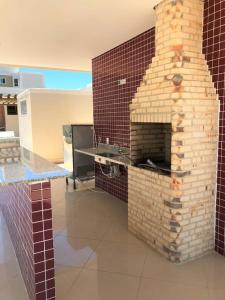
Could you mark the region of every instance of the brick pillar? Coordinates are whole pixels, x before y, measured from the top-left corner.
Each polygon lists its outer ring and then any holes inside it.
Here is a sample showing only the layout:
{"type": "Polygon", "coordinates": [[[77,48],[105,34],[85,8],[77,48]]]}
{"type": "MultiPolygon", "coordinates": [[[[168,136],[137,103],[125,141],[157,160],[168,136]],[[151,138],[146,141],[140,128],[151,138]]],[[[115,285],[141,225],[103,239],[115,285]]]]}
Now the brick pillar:
{"type": "MultiPolygon", "coordinates": [[[[171,157],[171,175],[167,176],[151,171],[145,171],[131,166],[128,172],[129,178],[128,182],[129,226],[130,230],[150,244],[172,261],[180,262],[193,259],[212,250],[214,246],[214,226],[217,156],[219,102],[205,58],[202,52],[203,16],[203,0],[163,0],[156,8],[156,54],[147,70],[130,106],[131,126],[131,152],[132,158],[139,157],[142,152],[151,154],[153,143],[146,144],[152,130],[151,123],[171,124],[171,151],[166,151],[171,157]],[[143,124],[148,124],[148,132],[143,124]]],[[[159,136],[155,135],[155,139],[161,147],[159,136]]]]}

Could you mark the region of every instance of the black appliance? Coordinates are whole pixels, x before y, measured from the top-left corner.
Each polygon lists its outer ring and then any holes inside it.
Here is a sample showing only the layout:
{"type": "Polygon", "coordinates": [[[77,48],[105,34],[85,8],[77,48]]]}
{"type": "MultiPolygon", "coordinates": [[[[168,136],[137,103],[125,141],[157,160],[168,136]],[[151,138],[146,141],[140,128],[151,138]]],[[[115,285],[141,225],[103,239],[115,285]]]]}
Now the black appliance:
{"type": "MultiPolygon", "coordinates": [[[[69,177],[73,179],[74,189],[76,188],[76,179],[81,181],[93,179],[95,174],[94,167],[94,157],[83,154],[75,151],[75,149],[82,149],[93,148],[94,143],[93,140],[94,136],[93,129],[93,125],[79,125],[74,124],[70,125],[63,125],[63,134],[67,142],[72,144],[72,149],[73,169],[71,177],[69,177]]],[[[67,185],[68,183],[68,177],[67,179],[67,185]]]]}

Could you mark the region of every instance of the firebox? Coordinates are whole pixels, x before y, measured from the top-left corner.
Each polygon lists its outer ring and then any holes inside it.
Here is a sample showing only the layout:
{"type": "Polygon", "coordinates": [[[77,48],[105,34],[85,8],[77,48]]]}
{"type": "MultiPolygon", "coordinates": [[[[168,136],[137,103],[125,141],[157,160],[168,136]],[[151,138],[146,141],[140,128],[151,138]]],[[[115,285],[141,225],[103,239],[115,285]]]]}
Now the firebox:
{"type": "Polygon", "coordinates": [[[137,167],[163,172],[170,174],[171,168],[171,137],[172,127],[171,123],[131,123],[131,156],[132,160],[137,167]]]}

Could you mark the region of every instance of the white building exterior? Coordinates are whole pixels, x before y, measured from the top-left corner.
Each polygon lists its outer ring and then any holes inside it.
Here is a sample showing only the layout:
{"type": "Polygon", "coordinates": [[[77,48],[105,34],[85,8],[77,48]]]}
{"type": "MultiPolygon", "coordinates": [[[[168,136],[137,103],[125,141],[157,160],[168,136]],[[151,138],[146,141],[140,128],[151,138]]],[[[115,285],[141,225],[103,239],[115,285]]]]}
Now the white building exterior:
{"type": "MultiPolygon", "coordinates": [[[[0,93],[3,97],[7,97],[9,94],[11,98],[21,93],[27,89],[32,88],[45,88],[44,76],[42,74],[25,72],[20,72],[18,68],[9,68],[2,67],[0,70],[0,93]]],[[[15,136],[19,136],[19,132],[18,115],[8,114],[7,107],[5,104],[4,109],[4,114],[5,124],[4,126],[6,131],[14,131],[15,136]]]]}
{"type": "Polygon", "coordinates": [[[91,88],[85,88],[87,89],[75,90],[41,89],[28,89],[19,95],[18,96],[19,133],[21,146],[26,148],[53,162],[62,163],[64,159],[63,125],[78,124],[93,124],[93,97],[91,88]]]}
{"type": "Polygon", "coordinates": [[[17,95],[25,90],[29,88],[44,88],[45,86],[44,78],[43,74],[24,72],[20,72],[18,68],[0,68],[0,93],[4,96],[6,96],[10,94],[12,96],[17,95]]]}

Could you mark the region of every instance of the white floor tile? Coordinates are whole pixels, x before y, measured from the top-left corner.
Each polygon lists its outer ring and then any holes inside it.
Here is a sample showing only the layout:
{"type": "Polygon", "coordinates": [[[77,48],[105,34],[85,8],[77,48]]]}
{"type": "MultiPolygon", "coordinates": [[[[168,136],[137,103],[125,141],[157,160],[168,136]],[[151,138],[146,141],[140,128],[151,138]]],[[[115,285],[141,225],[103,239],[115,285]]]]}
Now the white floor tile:
{"type": "Polygon", "coordinates": [[[69,300],[79,299],[80,300],[136,300],[137,292],[138,291],[139,279],[135,277],[127,276],[105,272],[87,270],[83,270],[80,276],[70,291],[64,299],[69,300]]]}
{"type": "Polygon", "coordinates": [[[108,233],[104,235],[103,240],[108,241],[115,242],[119,242],[129,244],[133,244],[144,245],[144,243],[140,240],[136,238],[133,234],[128,231],[128,225],[119,223],[121,224],[112,223],[112,224],[107,232],[108,233]]]}
{"type": "Polygon", "coordinates": [[[96,248],[100,241],[96,240],[78,239],[62,235],[57,235],[54,240],[55,254],[55,261],[56,265],[65,266],[79,267],[83,267],[85,263],[96,248]]]}
{"type": "Polygon", "coordinates": [[[66,296],[71,289],[73,285],[78,277],[81,271],[81,269],[73,267],[61,267],[60,269],[56,268],[56,299],[60,300],[63,299],[67,300],[66,296]]]}
{"type": "Polygon", "coordinates": [[[170,262],[159,254],[154,251],[150,249],[144,267],[142,277],[153,278],[162,280],[166,280],[177,283],[190,284],[203,286],[207,287],[207,277],[204,271],[204,261],[201,259],[191,262],[184,264],[174,264],[170,262]]]}
{"type": "Polygon", "coordinates": [[[17,260],[15,254],[11,240],[6,226],[4,222],[1,217],[0,236],[0,299],[9,300],[28,300],[27,292],[25,287],[17,260]]]}
{"type": "Polygon", "coordinates": [[[204,261],[205,265],[205,267],[204,271],[206,275],[208,283],[208,286],[213,289],[225,289],[225,258],[222,256],[216,253],[212,253],[214,254],[208,255],[202,259],[204,261]]]}
{"type": "MultiPolygon", "coordinates": [[[[21,275],[20,275],[13,277],[8,274],[7,280],[4,280],[4,284],[0,289],[0,299],[5,300],[29,300],[29,298],[24,284],[21,275]]],[[[0,277],[1,279],[0,280],[3,280],[2,276],[0,277]]]]}
{"type": "Polygon", "coordinates": [[[97,248],[93,254],[90,257],[88,261],[84,267],[88,269],[100,270],[110,272],[117,272],[123,274],[131,275],[136,276],[140,276],[141,274],[144,263],[147,253],[148,248],[144,245],[129,244],[123,243],[103,241],[97,248]]]}
{"type": "Polygon", "coordinates": [[[207,288],[190,285],[186,285],[159,280],[154,279],[150,278],[142,278],[139,293],[137,300],[210,300],[209,295],[207,288]]]}
{"type": "Polygon", "coordinates": [[[210,300],[225,300],[225,286],[224,289],[209,289],[210,300]]]}
{"type": "MultiPolygon", "coordinates": [[[[56,286],[56,300],[180,300],[225,300],[225,258],[216,254],[212,254],[195,261],[182,265],[175,265],[171,263],[135,237],[127,229],[127,204],[104,192],[98,190],[94,192],[89,190],[83,191],[74,191],[72,186],[67,187],[63,178],[52,182],[53,192],[53,208],[55,236],[56,286]]],[[[0,214],[0,299],[9,300],[29,300],[26,292],[12,246],[0,214]]]]}

